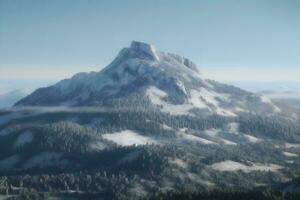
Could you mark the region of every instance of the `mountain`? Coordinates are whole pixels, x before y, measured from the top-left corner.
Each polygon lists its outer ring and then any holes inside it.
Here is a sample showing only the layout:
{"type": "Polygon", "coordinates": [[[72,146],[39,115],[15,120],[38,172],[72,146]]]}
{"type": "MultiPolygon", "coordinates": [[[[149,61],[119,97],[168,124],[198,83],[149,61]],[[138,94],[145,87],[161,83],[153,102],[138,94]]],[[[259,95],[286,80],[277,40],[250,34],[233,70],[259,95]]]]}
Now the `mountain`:
{"type": "MultiPolygon", "coordinates": [[[[41,88],[25,98],[19,101],[16,106],[97,106],[114,107],[125,102],[138,102],[143,107],[147,106],[157,107],[163,112],[170,113],[176,115],[191,115],[196,113],[207,114],[215,114],[235,117],[244,112],[261,113],[279,113],[280,109],[265,97],[256,95],[228,85],[224,85],[204,78],[198,70],[195,64],[186,58],[173,54],[158,51],[153,45],[139,42],[132,42],[131,46],[122,50],[114,61],[100,72],[82,73],[77,74],[71,78],[59,82],[51,87],[41,88]]],[[[125,107],[132,106],[136,108],[137,104],[134,103],[125,107]]]]}
{"type": "Polygon", "coordinates": [[[137,199],[149,197],[157,198],[160,193],[206,191],[211,189],[228,191],[277,188],[284,183],[298,176],[300,167],[300,130],[299,111],[283,104],[277,104],[263,96],[205,78],[200,69],[188,59],[177,55],[159,51],[152,45],[139,42],[132,42],[131,46],[122,50],[110,65],[99,72],[81,73],[59,82],[52,86],[38,89],[15,104],[12,110],[0,111],[0,193],[13,193],[33,195],[49,195],[54,198],[61,197],[80,197],[87,194],[87,199],[137,199]]]}

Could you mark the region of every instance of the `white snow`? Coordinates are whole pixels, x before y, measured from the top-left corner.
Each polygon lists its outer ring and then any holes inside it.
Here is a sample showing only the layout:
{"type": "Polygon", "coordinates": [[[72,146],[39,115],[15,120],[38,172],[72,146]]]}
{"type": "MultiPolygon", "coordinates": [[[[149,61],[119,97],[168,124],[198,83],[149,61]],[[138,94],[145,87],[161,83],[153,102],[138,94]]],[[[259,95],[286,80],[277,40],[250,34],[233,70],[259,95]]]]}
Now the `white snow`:
{"type": "Polygon", "coordinates": [[[220,139],[221,143],[225,144],[226,145],[237,145],[237,143],[231,141],[226,139],[220,139]]]}
{"type": "Polygon", "coordinates": [[[212,128],[213,129],[208,129],[204,131],[205,134],[209,136],[214,137],[218,136],[218,135],[220,131],[220,129],[216,129],[212,128]]]}
{"type": "Polygon", "coordinates": [[[188,164],[184,161],[182,159],[176,158],[174,159],[169,159],[169,163],[174,164],[181,168],[186,169],[188,166],[188,164]]]}
{"type": "Polygon", "coordinates": [[[146,94],[154,105],[161,106],[162,108],[161,107],[162,112],[170,113],[172,115],[190,115],[190,113],[188,111],[194,107],[191,105],[186,104],[180,105],[174,105],[162,100],[162,98],[169,96],[163,91],[153,86],[152,86],[147,89],[146,94]]]}
{"type": "Polygon", "coordinates": [[[244,137],[251,143],[257,143],[262,141],[263,140],[256,137],[250,135],[244,134],[244,137]]]}
{"type": "Polygon", "coordinates": [[[186,96],[187,92],[184,85],[181,81],[177,81],[177,85],[180,89],[186,96]]]}
{"type": "Polygon", "coordinates": [[[14,168],[17,163],[17,161],[18,163],[20,159],[18,155],[13,155],[11,156],[1,160],[0,163],[0,170],[10,170],[14,168]]]}
{"type": "Polygon", "coordinates": [[[220,107],[220,103],[218,100],[229,102],[228,97],[226,94],[220,94],[212,91],[208,91],[208,90],[204,88],[200,88],[200,90],[191,90],[190,92],[190,96],[189,100],[188,100],[190,104],[197,108],[203,109],[207,109],[212,112],[214,112],[219,115],[234,117],[237,116],[236,114],[231,111],[220,107]],[[208,104],[211,104],[212,106],[211,108],[208,104]]]}
{"type": "Polygon", "coordinates": [[[283,152],[284,155],[288,157],[298,157],[298,155],[294,153],[286,152],[287,151],[283,152]]]}
{"type": "Polygon", "coordinates": [[[220,105],[220,101],[227,102],[229,102],[229,96],[226,94],[217,93],[213,91],[208,91],[208,90],[204,88],[200,88],[200,93],[201,97],[205,99],[206,102],[213,105],[215,110],[216,114],[226,116],[232,117],[236,117],[237,115],[230,110],[223,108],[220,105]]]}
{"type": "Polygon", "coordinates": [[[198,142],[204,144],[218,144],[214,142],[200,137],[189,134],[184,133],[180,133],[179,136],[186,140],[198,142]]]}
{"type": "Polygon", "coordinates": [[[57,166],[62,166],[68,164],[68,162],[62,158],[62,154],[58,153],[50,152],[43,152],[38,155],[34,156],[27,161],[27,162],[21,167],[25,169],[36,168],[34,167],[41,168],[57,166]]]}
{"type": "Polygon", "coordinates": [[[165,124],[160,125],[162,126],[162,129],[167,130],[173,130],[173,128],[165,124]]]}
{"type": "Polygon", "coordinates": [[[210,111],[219,115],[225,116],[236,117],[237,115],[230,110],[220,107],[219,102],[215,99],[219,99],[221,101],[229,101],[227,95],[223,94],[219,94],[212,91],[209,91],[201,87],[199,90],[192,89],[190,92],[190,96],[187,100],[187,103],[176,105],[170,104],[162,99],[168,96],[167,93],[157,88],[157,87],[152,86],[147,89],[146,94],[154,105],[161,106],[161,111],[169,113],[173,115],[193,115],[189,111],[195,108],[202,109],[206,109],[210,111]]]}
{"type": "Polygon", "coordinates": [[[164,102],[160,99],[167,96],[167,95],[168,94],[163,91],[157,88],[157,87],[152,86],[147,89],[146,93],[149,97],[152,103],[156,105],[161,105],[165,103],[167,102],[164,102]]]}
{"type": "Polygon", "coordinates": [[[202,96],[200,92],[196,90],[191,90],[190,93],[189,103],[196,107],[201,109],[205,108],[210,110],[208,106],[204,103],[206,102],[203,102],[201,98],[202,96]]]}
{"type": "Polygon", "coordinates": [[[261,101],[267,104],[272,104],[272,101],[268,98],[265,96],[261,96],[260,99],[261,97],[261,101]]]}
{"type": "Polygon", "coordinates": [[[19,147],[32,142],[32,141],[34,137],[32,133],[33,132],[28,131],[24,131],[26,132],[21,133],[17,138],[14,145],[15,147],[19,147]]]}
{"type": "Polygon", "coordinates": [[[133,41],[131,44],[131,48],[134,49],[136,49],[138,51],[142,51],[147,54],[151,55],[156,61],[159,61],[160,60],[159,55],[159,53],[153,45],[141,42],[133,41]]]}
{"type": "Polygon", "coordinates": [[[199,93],[201,96],[202,97],[209,103],[214,105],[215,106],[219,106],[219,101],[216,100],[216,98],[218,98],[223,101],[228,101],[228,97],[227,97],[224,95],[222,95],[213,91],[209,91],[206,89],[202,87],[201,89],[200,87],[200,93],[199,93]]]}
{"type": "Polygon", "coordinates": [[[103,138],[113,142],[121,146],[141,145],[151,144],[155,144],[157,142],[149,137],[140,135],[137,133],[131,130],[123,130],[123,131],[112,133],[103,134],[102,136],[103,138]]]}
{"type": "Polygon", "coordinates": [[[218,142],[225,145],[237,145],[237,143],[229,140],[227,139],[222,138],[222,131],[220,129],[216,129],[212,128],[210,129],[204,130],[204,132],[202,133],[206,134],[206,135],[211,137],[218,142]]]}
{"type": "Polygon", "coordinates": [[[249,112],[249,111],[244,109],[240,107],[236,107],[235,106],[234,111],[239,112],[249,112]]]}
{"type": "Polygon", "coordinates": [[[285,143],[285,148],[300,148],[300,144],[290,143],[285,143]]]}
{"type": "Polygon", "coordinates": [[[264,96],[260,96],[262,102],[269,105],[273,107],[274,112],[281,112],[281,109],[279,108],[275,105],[273,103],[270,99],[264,96]]]}
{"type": "Polygon", "coordinates": [[[229,123],[227,126],[228,130],[232,133],[236,133],[237,134],[239,130],[239,125],[240,127],[239,123],[238,123],[232,122],[234,123],[229,123]]]}
{"type": "Polygon", "coordinates": [[[216,163],[215,163],[210,166],[213,170],[222,171],[235,171],[240,170],[246,173],[248,173],[254,171],[270,171],[277,172],[278,170],[283,168],[283,167],[278,165],[272,164],[250,163],[252,164],[250,166],[237,162],[231,160],[228,160],[216,163]]]}

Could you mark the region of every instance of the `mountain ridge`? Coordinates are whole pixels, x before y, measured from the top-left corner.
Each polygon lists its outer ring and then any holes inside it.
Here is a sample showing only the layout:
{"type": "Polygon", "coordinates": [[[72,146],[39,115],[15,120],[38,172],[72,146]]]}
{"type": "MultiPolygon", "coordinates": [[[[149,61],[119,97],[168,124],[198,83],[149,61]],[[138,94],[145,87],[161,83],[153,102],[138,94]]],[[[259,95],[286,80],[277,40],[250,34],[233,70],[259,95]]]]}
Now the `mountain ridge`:
{"type": "Polygon", "coordinates": [[[197,67],[193,62],[186,58],[175,54],[158,51],[153,45],[141,42],[133,41],[129,47],[122,49],[114,60],[106,67],[99,72],[81,73],[75,74],[72,78],[63,80],[50,87],[38,89],[30,95],[16,103],[15,106],[105,106],[109,107],[114,106],[112,102],[121,102],[125,100],[135,102],[139,100],[149,103],[139,103],[146,106],[176,115],[194,115],[196,111],[198,114],[205,115],[215,114],[234,117],[238,116],[240,112],[275,113],[279,113],[281,109],[272,102],[266,98],[230,86],[206,79],[199,71],[197,67]]]}

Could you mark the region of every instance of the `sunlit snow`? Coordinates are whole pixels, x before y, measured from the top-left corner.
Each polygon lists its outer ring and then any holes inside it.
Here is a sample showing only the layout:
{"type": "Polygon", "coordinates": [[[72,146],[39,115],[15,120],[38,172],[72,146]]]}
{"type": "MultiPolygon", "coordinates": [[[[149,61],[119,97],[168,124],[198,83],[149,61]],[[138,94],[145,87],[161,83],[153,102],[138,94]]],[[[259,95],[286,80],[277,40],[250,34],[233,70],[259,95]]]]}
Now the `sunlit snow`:
{"type": "Polygon", "coordinates": [[[131,130],[123,130],[123,131],[112,133],[103,134],[102,136],[103,138],[113,142],[121,146],[141,145],[152,144],[156,143],[156,141],[150,138],[139,134],[131,130]]]}
{"type": "Polygon", "coordinates": [[[249,166],[242,163],[236,162],[231,160],[227,160],[225,161],[224,161],[212,164],[210,167],[215,170],[220,171],[235,171],[240,170],[247,173],[254,171],[271,171],[275,172],[284,167],[278,165],[272,164],[251,163],[250,164],[249,166]]]}

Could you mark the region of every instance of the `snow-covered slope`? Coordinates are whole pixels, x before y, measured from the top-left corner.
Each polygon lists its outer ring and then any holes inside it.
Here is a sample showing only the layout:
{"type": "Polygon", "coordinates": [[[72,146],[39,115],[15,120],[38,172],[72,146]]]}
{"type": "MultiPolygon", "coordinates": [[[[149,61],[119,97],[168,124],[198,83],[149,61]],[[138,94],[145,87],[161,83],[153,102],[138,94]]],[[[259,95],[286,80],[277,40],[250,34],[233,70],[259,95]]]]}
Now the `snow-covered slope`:
{"type": "Polygon", "coordinates": [[[123,48],[111,64],[99,72],[81,73],[74,75],[72,78],[63,80],[52,86],[38,89],[30,95],[18,102],[15,106],[99,106],[136,107],[139,105],[149,108],[159,109],[163,112],[169,113],[173,115],[209,115],[214,114],[231,117],[235,117],[242,113],[267,113],[272,114],[281,112],[280,108],[264,97],[259,96],[228,85],[221,84],[217,82],[205,79],[193,62],[186,58],[178,55],[159,51],[152,45],[134,41],[129,48],[123,48]]]}

